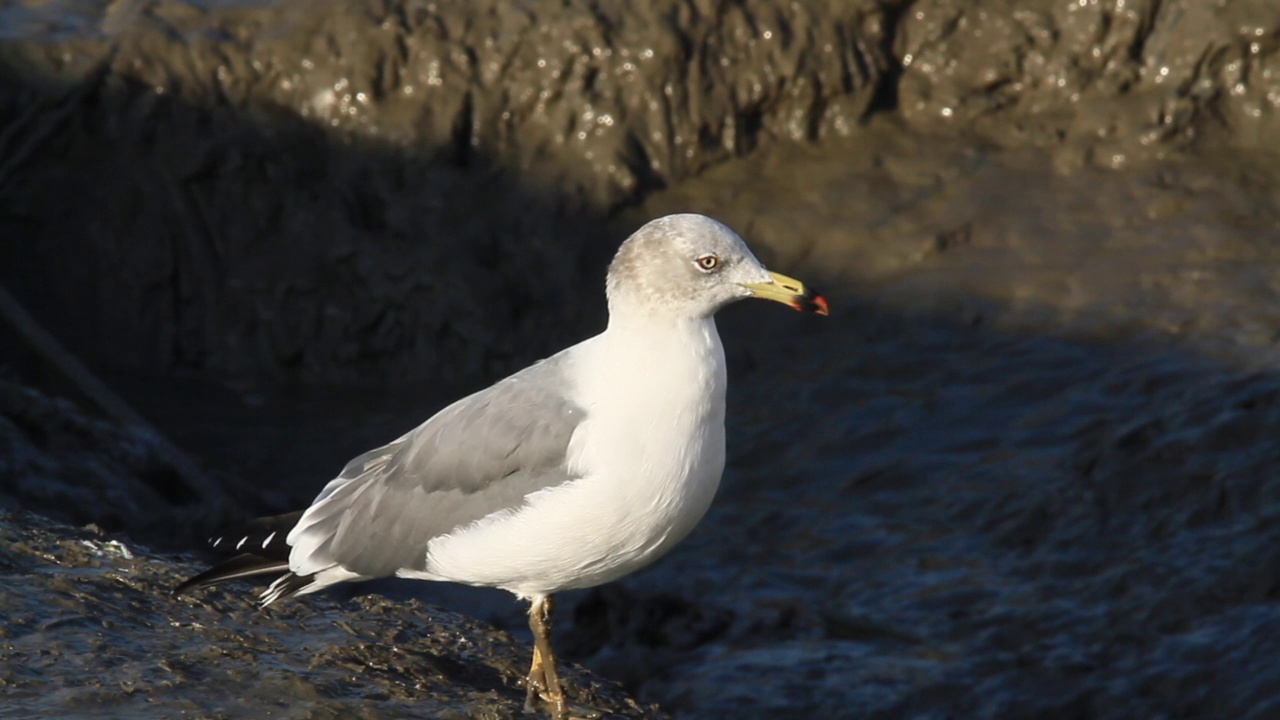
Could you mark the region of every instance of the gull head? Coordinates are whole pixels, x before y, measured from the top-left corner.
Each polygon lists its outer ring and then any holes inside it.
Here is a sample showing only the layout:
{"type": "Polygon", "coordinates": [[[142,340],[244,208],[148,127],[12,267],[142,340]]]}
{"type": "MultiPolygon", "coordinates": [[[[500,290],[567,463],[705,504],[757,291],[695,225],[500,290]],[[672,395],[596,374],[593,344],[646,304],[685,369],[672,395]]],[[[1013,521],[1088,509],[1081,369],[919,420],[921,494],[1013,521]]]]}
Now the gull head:
{"type": "Polygon", "coordinates": [[[636,312],[687,319],[708,318],[725,305],[750,297],[758,297],[784,303],[798,310],[827,314],[827,302],[797,280],[766,269],[736,233],[718,221],[698,214],[678,214],[655,219],[641,227],[622,244],[610,266],[607,282],[607,291],[611,315],[636,312]]]}

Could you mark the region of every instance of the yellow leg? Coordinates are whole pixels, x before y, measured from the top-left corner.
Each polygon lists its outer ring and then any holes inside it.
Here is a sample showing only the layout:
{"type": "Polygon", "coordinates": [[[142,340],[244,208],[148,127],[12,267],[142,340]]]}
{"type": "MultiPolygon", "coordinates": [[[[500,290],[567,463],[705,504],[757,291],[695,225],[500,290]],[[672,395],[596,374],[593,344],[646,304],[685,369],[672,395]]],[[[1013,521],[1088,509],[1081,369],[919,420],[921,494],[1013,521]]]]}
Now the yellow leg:
{"type": "Polygon", "coordinates": [[[569,711],[555,665],[555,657],[551,645],[549,633],[549,620],[552,607],[552,600],[550,596],[534,599],[529,610],[529,621],[534,640],[533,659],[530,672],[527,679],[526,712],[535,711],[538,699],[547,708],[553,720],[569,720],[569,711]]]}
{"type": "Polygon", "coordinates": [[[598,709],[585,706],[571,705],[566,700],[558,674],[550,639],[550,617],[553,603],[550,595],[533,601],[529,611],[529,620],[534,639],[533,657],[530,672],[526,680],[527,689],[525,711],[531,713],[544,708],[553,720],[598,720],[605,714],[598,709]]]}
{"type": "Polygon", "coordinates": [[[546,688],[543,660],[538,647],[535,643],[533,650],[531,667],[526,680],[526,699],[524,709],[526,713],[532,713],[539,710],[541,697],[546,688]]]}

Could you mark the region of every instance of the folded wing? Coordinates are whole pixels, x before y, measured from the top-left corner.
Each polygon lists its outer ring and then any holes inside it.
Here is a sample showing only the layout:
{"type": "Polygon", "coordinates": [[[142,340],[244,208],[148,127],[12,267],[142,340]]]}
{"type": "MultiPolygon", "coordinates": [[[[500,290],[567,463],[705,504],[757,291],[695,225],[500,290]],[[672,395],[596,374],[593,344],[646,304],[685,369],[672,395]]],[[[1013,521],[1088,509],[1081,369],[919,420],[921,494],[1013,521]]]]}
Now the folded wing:
{"type": "Polygon", "coordinates": [[[287,537],[292,549],[289,567],[294,576],[313,576],[332,569],[363,578],[391,575],[401,570],[425,571],[429,542],[490,515],[519,508],[530,494],[575,479],[565,464],[570,439],[585,417],[585,411],[570,400],[564,371],[571,358],[564,352],[451,405],[414,430],[390,444],[358,456],[325,488],[287,537]]]}

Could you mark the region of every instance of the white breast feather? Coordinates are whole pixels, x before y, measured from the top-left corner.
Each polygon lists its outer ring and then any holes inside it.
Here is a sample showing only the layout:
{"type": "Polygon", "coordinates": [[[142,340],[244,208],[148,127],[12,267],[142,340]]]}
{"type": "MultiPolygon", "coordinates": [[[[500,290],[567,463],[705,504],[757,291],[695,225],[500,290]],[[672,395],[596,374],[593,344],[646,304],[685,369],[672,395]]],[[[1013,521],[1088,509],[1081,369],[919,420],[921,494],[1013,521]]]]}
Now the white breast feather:
{"type": "Polygon", "coordinates": [[[705,512],[717,488],[724,465],[724,402],[725,374],[723,350],[713,322],[707,319],[673,332],[669,325],[652,336],[632,333],[633,342],[611,342],[606,333],[580,346],[577,399],[587,410],[587,418],[571,440],[568,453],[571,468],[583,476],[578,480],[533,494],[521,509],[493,517],[430,544],[428,572],[409,575],[502,587],[525,597],[604,583],[634,571],[662,555],[692,530],[705,512]]]}

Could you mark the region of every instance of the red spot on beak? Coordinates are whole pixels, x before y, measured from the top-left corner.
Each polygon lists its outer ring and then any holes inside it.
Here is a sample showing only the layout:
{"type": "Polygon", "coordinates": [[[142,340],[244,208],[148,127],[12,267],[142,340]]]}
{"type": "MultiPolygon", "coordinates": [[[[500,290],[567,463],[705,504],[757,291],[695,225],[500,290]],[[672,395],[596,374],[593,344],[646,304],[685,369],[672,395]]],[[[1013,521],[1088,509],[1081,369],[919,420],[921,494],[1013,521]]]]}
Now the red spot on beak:
{"type": "Polygon", "coordinates": [[[795,297],[789,304],[793,309],[803,312],[811,312],[825,316],[829,314],[827,301],[820,295],[812,293],[807,293],[804,295],[795,297]]]}

